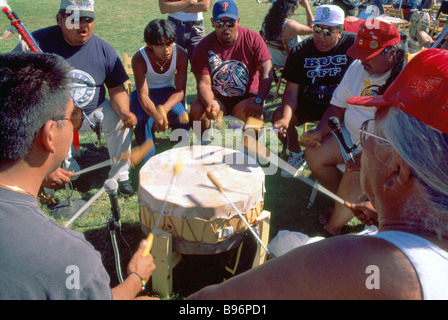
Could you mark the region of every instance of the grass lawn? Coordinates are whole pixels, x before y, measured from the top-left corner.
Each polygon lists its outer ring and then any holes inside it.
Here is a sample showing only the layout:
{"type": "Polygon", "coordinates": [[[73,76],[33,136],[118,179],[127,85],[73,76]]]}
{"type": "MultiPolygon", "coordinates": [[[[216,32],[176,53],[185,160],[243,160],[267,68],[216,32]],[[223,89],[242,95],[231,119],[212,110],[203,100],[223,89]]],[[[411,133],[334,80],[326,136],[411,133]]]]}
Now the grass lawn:
{"type": "MultiPolygon", "coordinates": [[[[311,190],[311,188],[298,180],[283,179],[279,171],[272,175],[266,175],[266,191],[264,209],[271,212],[271,227],[270,238],[274,237],[279,230],[299,231],[311,236],[318,235],[321,227],[317,219],[320,213],[327,212],[332,205],[331,201],[323,195],[318,195],[314,204],[310,209],[306,209],[311,190]]],[[[118,4],[112,0],[101,0],[95,2],[95,34],[107,41],[114,47],[123,60],[124,52],[132,56],[143,44],[143,30],[147,23],[153,19],[167,17],[159,13],[158,1],[127,0],[118,4]]],[[[113,287],[118,283],[113,252],[107,222],[111,218],[110,203],[106,193],[93,203],[91,211],[74,222],[70,227],[85,234],[87,238],[102,255],[103,261],[110,274],[113,287]]],[[[55,24],[60,0],[10,0],[7,2],[23,21],[29,32],[55,24]]],[[[124,270],[139,241],[145,237],[140,228],[137,195],[125,199],[120,197],[119,201],[122,217],[122,233],[119,237],[119,244],[122,251],[122,265],[124,270]]],[[[107,178],[108,167],[83,175],[73,183],[73,194],[63,189],[56,191],[56,198],[63,202],[69,195],[74,199],[82,198],[87,200],[97,193],[107,178]]],[[[268,4],[259,4],[253,0],[237,0],[242,25],[256,31],[260,30],[262,21],[269,8],[268,4]]],[[[104,141],[101,148],[96,147],[85,133],[81,138],[81,150],[77,159],[82,168],[106,160],[108,156],[104,141]]],[[[268,117],[280,105],[281,96],[274,102],[274,85],[264,107],[268,117]]],[[[169,134],[159,134],[156,145],[158,154],[170,148],[174,145],[169,142],[169,134]]],[[[187,100],[190,104],[196,96],[196,84],[193,76],[190,72],[187,85],[187,100]]],[[[17,36],[13,39],[0,41],[0,53],[9,52],[18,42],[17,36]]],[[[194,284],[183,281],[175,281],[175,291],[181,299],[186,288],[193,288],[194,284]]],[[[363,226],[355,219],[343,229],[344,233],[359,231],[363,226]]],[[[293,18],[305,24],[306,18],[303,9],[299,8],[293,18]]],[[[206,33],[212,32],[210,20],[212,9],[205,16],[206,33]]],[[[5,30],[10,24],[5,15],[0,21],[0,29],[5,30]]],[[[134,186],[138,187],[138,173],[135,169],[131,174],[134,186]]],[[[50,210],[43,204],[42,209],[49,214],[50,210]]],[[[62,225],[65,219],[57,219],[62,225]]],[[[95,141],[94,133],[90,138],[95,141]]]]}

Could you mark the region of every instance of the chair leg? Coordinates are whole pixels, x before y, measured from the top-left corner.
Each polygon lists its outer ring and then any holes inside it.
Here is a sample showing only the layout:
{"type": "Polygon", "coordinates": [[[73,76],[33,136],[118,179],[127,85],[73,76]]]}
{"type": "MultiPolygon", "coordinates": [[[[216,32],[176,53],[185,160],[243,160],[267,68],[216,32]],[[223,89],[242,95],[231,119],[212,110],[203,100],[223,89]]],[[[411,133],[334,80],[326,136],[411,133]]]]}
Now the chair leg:
{"type": "Polygon", "coordinates": [[[276,95],[275,93],[274,101],[276,100],[279,94],[279,92],[282,82],[282,78],[283,80],[282,76],[281,76],[278,81],[277,84],[276,95]]]}

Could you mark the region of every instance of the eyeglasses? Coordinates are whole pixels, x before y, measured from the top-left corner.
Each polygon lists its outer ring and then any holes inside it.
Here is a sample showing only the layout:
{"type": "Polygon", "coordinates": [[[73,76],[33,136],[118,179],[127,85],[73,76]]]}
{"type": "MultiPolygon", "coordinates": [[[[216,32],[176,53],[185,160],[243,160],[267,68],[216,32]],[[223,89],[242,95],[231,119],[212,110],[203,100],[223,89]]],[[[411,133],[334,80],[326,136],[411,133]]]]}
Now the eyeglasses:
{"type": "Polygon", "coordinates": [[[52,120],[54,121],[69,120],[72,122],[73,126],[73,131],[77,131],[81,128],[83,121],[84,116],[83,113],[82,109],[79,107],[75,106],[73,111],[71,115],[71,117],[65,118],[53,118],[52,120]]]}
{"type": "Polygon", "coordinates": [[[329,36],[334,33],[335,33],[337,29],[335,28],[331,29],[325,28],[320,27],[316,25],[313,26],[313,31],[318,34],[322,32],[324,35],[325,36],[329,36]]]}
{"type": "Polygon", "coordinates": [[[233,28],[235,26],[236,22],[236,20],[232,19],[225,20],[221,20],[217,19],[218,20],[214,20],[214,23],[215,27],[220,28],[221,28],[225,25],[230,28],[233,28]]]}
{"type": "Polygon", "coordinates": [[[360,140],[361,146],[364,146],[369,136],[384,141],[388,143],[391,143],[391,141],[383,137],[381,137],[372,133],[374,129],[375,125],[375,120],[373,119],[369,119],[369,120],[364,121],[359,130],[360,134],[360,140]]]}

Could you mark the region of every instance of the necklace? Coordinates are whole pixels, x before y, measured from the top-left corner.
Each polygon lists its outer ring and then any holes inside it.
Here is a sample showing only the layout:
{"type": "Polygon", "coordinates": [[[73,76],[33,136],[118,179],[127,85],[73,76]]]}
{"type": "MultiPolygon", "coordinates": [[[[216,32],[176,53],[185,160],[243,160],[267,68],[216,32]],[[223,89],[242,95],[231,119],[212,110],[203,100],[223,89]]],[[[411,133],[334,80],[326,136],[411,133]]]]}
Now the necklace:
{"type": "Polygon", "coordinates": [[[32,193],[25,190],[21,188],[16,186],[12,186],[0,183],[0,187],[1,187],[18,192],[30,195],[35,198],[37,198],[32,193]]]}
{"type": "Polygon", "coordinates": [[[163,72],[165,64],[171,59],[164,60],[166,61],[163,64],[159,63],[157,59],[156,59],[154,54],[152,51],[152,55],[154,60],[159,67],[162,72],[163,72]]]}
{"type": "Polygon", "coordinates": [[[155,57],[154,58],[154,59],[156,63],[160,68],[161,71],[165,70],[164,69],[165,64],[167,63],[169,59],[165,60],[166,61],[162,64],[159,63],[155,57]]]}

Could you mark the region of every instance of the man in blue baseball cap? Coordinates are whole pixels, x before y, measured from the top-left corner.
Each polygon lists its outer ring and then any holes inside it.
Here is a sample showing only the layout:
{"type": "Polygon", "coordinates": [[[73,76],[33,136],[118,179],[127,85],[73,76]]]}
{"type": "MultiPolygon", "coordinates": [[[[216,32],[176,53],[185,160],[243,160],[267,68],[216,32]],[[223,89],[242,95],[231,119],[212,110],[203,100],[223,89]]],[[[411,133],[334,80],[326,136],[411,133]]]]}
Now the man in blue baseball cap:
{"type": "Polygon", "coordinates": [[[272,80],[272,66],[270,53],[262,37],[256,32],[240,26],[240,20],[236,3],[232,0],[220,0],[214,4],[211,22],[215,30],[204,38],[195,49],[192,60],[192,70],[197,80],[198,96],[191,105],[190,118],[194,121],[201,121],[200,132],[196,129],[193,121],[193,128],[196,134],[203,140],[208,140],[203,135],[204,131],[210,126],[210,120],[216,119],[220,110],[225,114],[230,114],[244,121],[250,116],[263,118],[263,103],[269,92],[272,80]]]}

